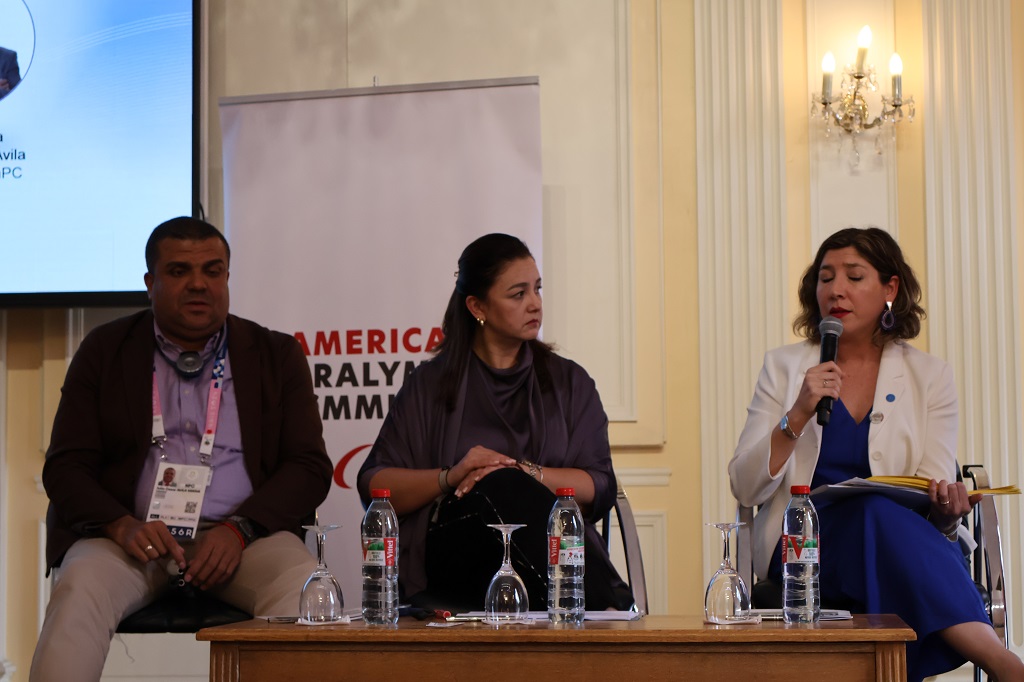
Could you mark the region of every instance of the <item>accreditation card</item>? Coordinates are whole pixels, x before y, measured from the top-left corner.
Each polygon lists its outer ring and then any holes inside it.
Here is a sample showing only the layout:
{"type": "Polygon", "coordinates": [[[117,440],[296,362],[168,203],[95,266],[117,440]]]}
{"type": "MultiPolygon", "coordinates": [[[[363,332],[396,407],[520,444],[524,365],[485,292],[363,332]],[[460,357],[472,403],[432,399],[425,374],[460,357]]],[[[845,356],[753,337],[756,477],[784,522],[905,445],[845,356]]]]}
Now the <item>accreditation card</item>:
{"type": "Polygon", "coordinates": [[[173,537],[178,541],[194,539],[199,522],[203,498],[212,478],[212,467],[197,465],[184,465],[161,462],[157,470],[157,474],[146,521],[160,520],[165,523],[173,537]]]}

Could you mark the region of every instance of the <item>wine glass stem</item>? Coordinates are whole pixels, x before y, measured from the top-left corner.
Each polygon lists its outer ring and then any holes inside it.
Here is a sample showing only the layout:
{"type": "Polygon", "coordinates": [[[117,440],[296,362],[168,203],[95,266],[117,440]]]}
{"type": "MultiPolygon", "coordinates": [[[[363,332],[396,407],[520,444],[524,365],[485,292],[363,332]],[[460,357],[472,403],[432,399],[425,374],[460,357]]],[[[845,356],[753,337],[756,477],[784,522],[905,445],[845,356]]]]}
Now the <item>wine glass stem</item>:
{"type": "Polygon", "coordinates": [[[722,529],[723,541],[723,558],[721,566],[723,568],[731,568],[730,555],[730,533],[731,529],[722,529]]]}
{"type": "Polygon", "coordinates": [[[316,544],[318,563],[321,566],[325,565],[324,558],[324,549],[326,537],[326,532],[317,532],[316,537],[316,544]]]}
{"type": "Polygon", "coordinates": [[[503,561],[503,566],[511,566],[510,555],[510,540],[511,532],[503,531],[504,554],[503,561]]]}

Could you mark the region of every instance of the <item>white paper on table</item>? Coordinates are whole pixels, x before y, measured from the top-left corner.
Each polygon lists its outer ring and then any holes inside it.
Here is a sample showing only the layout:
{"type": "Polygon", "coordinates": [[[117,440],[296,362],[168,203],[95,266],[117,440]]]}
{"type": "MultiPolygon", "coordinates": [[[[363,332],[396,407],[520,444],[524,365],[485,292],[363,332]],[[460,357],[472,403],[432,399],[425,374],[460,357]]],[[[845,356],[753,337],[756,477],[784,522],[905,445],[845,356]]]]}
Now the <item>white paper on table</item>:
{"type": "MultiPolygon", "coordinates": [[[[846,610],[830,609],[821,609],[820,614],[820,620],[824,621],[835,620],[848,620],[852,619],[852,615],[850,611],[846,610]]],[[[751,609],[750,614],[764,620],[783,620],[783,609],[751,609]]]]}
{"type": "MultiPolygon", "coordinates": [[[[600,611],[586,611],[584,619],[591,621],[628,621],[637,620],[641,617],[639,613],[630,611],[608,610],[600,611]]],[[[461,613],[452,617],[453,619],[468,620],[484,620],[489,616],[483,611],[472,611],[465,613],[461,613]]],[[[525,618],[529,620],[540,621],[548,621],[548,615],[546,611],[530,611],[526,614],[525,618]]]]}

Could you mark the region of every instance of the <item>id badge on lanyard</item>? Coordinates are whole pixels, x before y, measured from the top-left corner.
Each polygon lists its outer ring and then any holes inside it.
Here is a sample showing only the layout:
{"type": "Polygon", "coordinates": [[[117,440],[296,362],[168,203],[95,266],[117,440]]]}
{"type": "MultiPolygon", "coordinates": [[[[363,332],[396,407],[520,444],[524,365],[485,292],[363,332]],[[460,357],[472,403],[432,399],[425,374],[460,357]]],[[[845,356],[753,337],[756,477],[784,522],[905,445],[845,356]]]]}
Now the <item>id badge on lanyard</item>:
{"type": "Polygon", "coordinates": [[[153,371],[152,394],[152,442],[160,447],[162,463],[158,470],[147,515],[147,520],[163,520],[176,539],[190,539],[194,537],[200,519],[202,502],[213,475],[212,457],[218,422],[225,368],[227,347],[225,342],[218,352],[215,360],[207,403],[205,428],[200,442],[199,457],[201,465],[173,465],[168,463],[162,445],[167,439],[163,420],[155,365],[153,371]]]}
{"type": "Polygon", "coordinates": [[[147,515],[146,521],[163,520],[175,540],[190,540],[194,538],[199,523],[203,498],[212,478],[212,467],[200,465],[178,465],[162,464],[158,470],[147,515]]]}

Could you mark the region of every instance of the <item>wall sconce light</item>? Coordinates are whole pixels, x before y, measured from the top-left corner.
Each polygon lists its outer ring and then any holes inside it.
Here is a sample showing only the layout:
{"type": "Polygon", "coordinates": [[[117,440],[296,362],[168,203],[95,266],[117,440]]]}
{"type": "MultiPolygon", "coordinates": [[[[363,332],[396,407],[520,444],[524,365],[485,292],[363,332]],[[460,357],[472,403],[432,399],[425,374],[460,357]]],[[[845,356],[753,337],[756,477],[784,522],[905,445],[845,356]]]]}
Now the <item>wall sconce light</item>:
{"type": "MultiPolygon", "coordinates": [[[[857,139],[864,131],[890,124],[892,139],[895,140],[896,125],[904,120],[912,121],[915,114],[913,97],[902,97],[902,59],[894,52],[889,64],[892,81],[891,97],[882,96],[882,112],[871,120],[864,96],[865,92],[874,92],[878,87],[873,66],[865,66],[866,55],[872,39],[870,27],[865,25],[858,35],[858,47],[855,64],[846,66],[838,95],[832,96],[832,82],[836,64],[832,52],[826,53],[822,61],[822,84],[821,93],[812,93],[811,118],[820,117],[824,123],[825,136],[830,137],[834,128],[838,130],[840,147],[845,136],[850,138],[852,151],[851,166],[856,167],[861,159],[857,139]]],[[[882,154],[880,135],[875,138],[876,153],[882,154]]]]}

